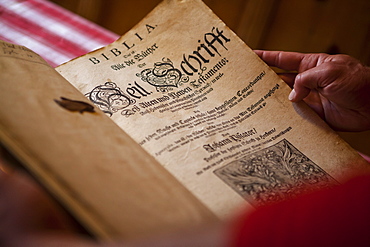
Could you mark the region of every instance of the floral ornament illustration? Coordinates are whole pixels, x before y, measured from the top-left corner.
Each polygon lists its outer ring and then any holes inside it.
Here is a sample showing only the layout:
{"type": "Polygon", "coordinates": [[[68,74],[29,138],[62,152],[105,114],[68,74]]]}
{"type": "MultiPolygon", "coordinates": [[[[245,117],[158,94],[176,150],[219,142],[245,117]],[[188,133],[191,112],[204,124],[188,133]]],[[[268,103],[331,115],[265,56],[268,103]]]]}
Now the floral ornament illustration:
{"type": "Polygon", "coordinates": [[[334,179],[321,168],[315,164],[285,139],[270,147],[261,150],[230,163],[214,171],[217,176],[253,205],[262,205],[270,202],[288,198],[302,192],[330,186],[338,183],[334,179]]]}
{"type": "Polygon", "coordinates": [[[142,71],[136,75],[141,78],[142,81],[146,82],[155,87],[158,92],[167,92],[173,88],[180,86],[184,83],[189,82],[189,77],[182,74],[179,69],[174,68],[172,61],[168,59],[162,58],[162,62],[158,62],[154,64],[154,68],[149,68],[142,71]]]}
{"type": "Polygon", "coordinates": [[[126,95],[114,82],[106,82],[105,84],[97,86],[88,93],[84,95],[91,100],[95,105],[105,113],[110,116],[119,111],[122,110],[130,105],[135,103],[135,100],[126,95]]]}

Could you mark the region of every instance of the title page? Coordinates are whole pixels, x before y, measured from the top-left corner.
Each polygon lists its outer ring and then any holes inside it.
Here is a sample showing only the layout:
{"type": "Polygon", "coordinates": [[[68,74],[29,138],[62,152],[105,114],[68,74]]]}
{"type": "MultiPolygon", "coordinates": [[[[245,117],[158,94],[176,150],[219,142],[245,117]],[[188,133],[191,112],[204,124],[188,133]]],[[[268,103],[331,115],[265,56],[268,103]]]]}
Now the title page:
{"type": "Polygon", "coordinates": [[[307,186],[320,187],[340,182],[343,174],[366,169],[364,161],[345,143],[314,113],[303,103],[292,103],[288,101],[289,87],[205,5],[199,0],[168,0],[163,2],[148,16],[130,31],[112,44],[60,66],[57,70],[157,160],[203,203],[222,219],[243,205],[259,205],[286,196],[294,188],[307,186]]]}

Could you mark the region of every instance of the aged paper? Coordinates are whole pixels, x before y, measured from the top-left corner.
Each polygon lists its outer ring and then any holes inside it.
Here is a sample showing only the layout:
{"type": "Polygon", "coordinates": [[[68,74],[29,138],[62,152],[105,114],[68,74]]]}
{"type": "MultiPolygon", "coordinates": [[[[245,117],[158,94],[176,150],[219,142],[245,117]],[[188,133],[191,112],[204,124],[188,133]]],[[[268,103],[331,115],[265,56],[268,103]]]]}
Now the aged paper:
{"type": "Polygon", "coordinates": [[[130,239],[172,230],[179,230],[219,220],[170,174],[117,126],[114,122],[96,107],[92,110],[84,106],[90,103],[82,94],[36,54],[23,47],[0,41],[0,143],[10,151],[68,210],[95,236],[106,239],[121,238],[130,239]],[[65,106],[66,97],[69,103],[82,104],[85,108],[65,106]]]}
{"type": "Polygon", "coordinates": [[[199,0],[174,0],[163,2],[148,16],[134,28],[111,45],[76,59],[57,68],[59,72],[93,102],[194,194],[200,201],[221,218],[227,217],[242,205],[259,205],[283,197],[296,187],[323,186],[340,182],[343,175],[367,169],[366,163],[303,103],[294,104],[288,101],[289,87],[265,64],[219,19],[199,0]]]}

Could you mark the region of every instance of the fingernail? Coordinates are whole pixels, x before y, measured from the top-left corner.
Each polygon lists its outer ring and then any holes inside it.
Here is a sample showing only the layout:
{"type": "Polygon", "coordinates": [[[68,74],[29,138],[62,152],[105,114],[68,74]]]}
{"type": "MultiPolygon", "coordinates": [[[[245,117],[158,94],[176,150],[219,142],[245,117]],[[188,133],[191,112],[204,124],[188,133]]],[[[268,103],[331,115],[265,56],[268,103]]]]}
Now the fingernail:
{"type": "Polygon", "coordinates": [[[292,101],[295,99],[296,95],[296,93],[294,89],[293,88],[288,97],[288,98],[291,102],[292,101]]]}

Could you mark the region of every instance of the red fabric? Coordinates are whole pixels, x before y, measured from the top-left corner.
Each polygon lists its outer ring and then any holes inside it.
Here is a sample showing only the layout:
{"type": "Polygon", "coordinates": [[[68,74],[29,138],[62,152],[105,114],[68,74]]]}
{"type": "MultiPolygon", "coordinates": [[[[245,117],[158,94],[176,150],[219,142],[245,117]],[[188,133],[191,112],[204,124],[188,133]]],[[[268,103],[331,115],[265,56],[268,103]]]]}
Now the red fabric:
{"type": "Polygon", "coordinates": [[[113,42],[119,36],[95,24],[52,3],[45,0],[0,0],[0,39],[9,42],[25,46],[34,51],[40,55],[53,66],[56,66],[113,42]]]}
{"type": "Polygon", "coordinates": [[[246,246],[250,247],[261,246],[267,247],[316,246],[334,246],[338,247],[347,246],[370,246],[370,176],[365,176],[356,178],[342,185],[329,189],[305,195],[295,199],[278,203],[260,208],[250,214],[244,216],[237,226],[237,232],[234,246],[239,247],[246,246]]]}

